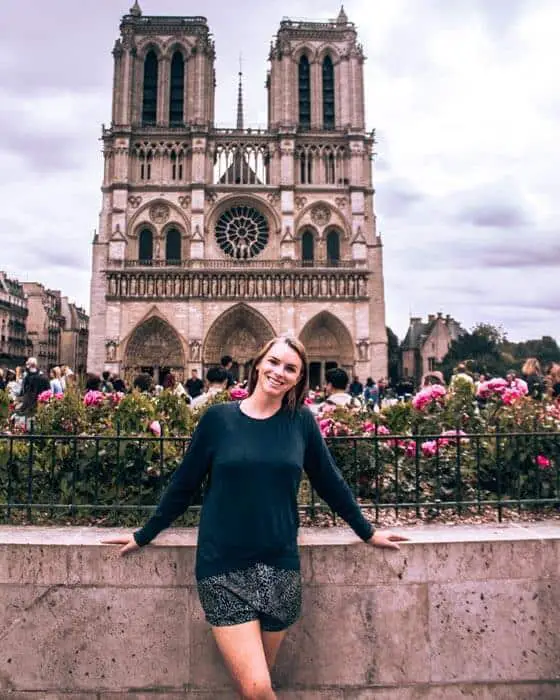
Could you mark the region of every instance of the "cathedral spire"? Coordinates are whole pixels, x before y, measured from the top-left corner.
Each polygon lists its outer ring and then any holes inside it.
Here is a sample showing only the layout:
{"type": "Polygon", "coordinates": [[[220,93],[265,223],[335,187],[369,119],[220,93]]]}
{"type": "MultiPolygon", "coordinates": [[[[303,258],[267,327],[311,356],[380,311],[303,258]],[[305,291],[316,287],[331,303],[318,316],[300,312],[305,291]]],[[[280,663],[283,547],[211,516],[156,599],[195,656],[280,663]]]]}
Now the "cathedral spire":
{"type": "Polygon", "coordinates": [[[338,16],[336,22],[341,25],[343,24],[347,24],[348,22],[348,18],[344,9],[344,5],[341,5],[341,8],[338,16]]]}
{"type": "Polygon", "coordinates": [[[135,0],[134,5],[130,8],[129,12],[132,16],[136,17],[140,17],[142,15],[142,11],[139,4],[138,0],[135,0]]]}
{"type": "Polygon", "coordinates": [[[238,91],[237,114],[237,130],[243,130],[244,128],[243,99],[242,70],[242,60],[240,55],[240,61],[239,80],[238,91]]]}

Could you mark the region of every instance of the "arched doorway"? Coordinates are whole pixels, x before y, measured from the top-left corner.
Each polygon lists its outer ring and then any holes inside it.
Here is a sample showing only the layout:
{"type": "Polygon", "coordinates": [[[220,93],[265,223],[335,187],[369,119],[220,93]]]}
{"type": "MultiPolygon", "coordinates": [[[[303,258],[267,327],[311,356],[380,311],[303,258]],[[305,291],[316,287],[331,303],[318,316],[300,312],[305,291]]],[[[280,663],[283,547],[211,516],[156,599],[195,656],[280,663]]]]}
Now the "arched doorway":
{"type": "Polygon", "coordinates": [[[321,312],[307,323],[300,334],[300,339],[306,349],[309,362],[309,385],[313,389],[318,386],[323,388],[325,381],[325,374],[329,369],[339,366],[346,370],[351,377],[354,365],[354,346],[351,335],[343,323],[330,312],[321,312]]]}
{"type": "Polygon", "coordinates": [[[178,379],[183,379],[185,364],[185,357],[182,344],[179,336],[169,323],[158,317],[152,317],[145,321],[134,330],[127,342],[123,365],[124,376],[129,380],[142,371],[153,375],[155,383],[162,383],[165,375],[171,371],[176,375],[178,379]]]}
{"type": "Polygon", "coordinates": [[[268,321],[258,312],[245,304],[240,304],[225,312],[215,320],[208,332],[204,344],[203,354],[204,372],[209,366],[219,365],[222,356],[229,355],[233,358],[232,372],[237,380],[242,381],[247,378],[252,360],[261,347],[269,340],[275,336],[274,330],[268,321]]]}

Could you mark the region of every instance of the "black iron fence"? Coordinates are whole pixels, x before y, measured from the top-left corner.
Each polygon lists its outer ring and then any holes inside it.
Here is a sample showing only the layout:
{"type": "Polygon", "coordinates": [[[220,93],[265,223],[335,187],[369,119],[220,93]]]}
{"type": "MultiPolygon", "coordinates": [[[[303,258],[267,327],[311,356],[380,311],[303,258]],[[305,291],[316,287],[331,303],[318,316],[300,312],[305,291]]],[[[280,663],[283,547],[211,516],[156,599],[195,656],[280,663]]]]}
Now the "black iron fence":
{"type": "MultiPolygon", "coordinates": [[[[457,514],[481,513],[489,508],[495,509],[499,521],[507,509],[526,510],[560,509],[560,432],[502,433],[498,431],[460,436],[424,435],[374,435],[367,437],[340,437],[327,439],[332,455],[363,509],[378,519],[383,511],[391,510],[396,514],[411,513],[418,518],[431,518],[451,510],[457,514]]],[[[0,518],[5,522],[95,523],[127,526],[141,524],[157,503],[172,474],[180,463],[190,440],[180,437],[155,437],[21,434],[0,436],[0,518]]],[[[322,512],[332,514],[326,504],[320,500],[304,476],[299,493],[300,512],[314,521],[322,512]]],[[[195,524],[204,498],[204,484],[181,524],[195,524]]]]}

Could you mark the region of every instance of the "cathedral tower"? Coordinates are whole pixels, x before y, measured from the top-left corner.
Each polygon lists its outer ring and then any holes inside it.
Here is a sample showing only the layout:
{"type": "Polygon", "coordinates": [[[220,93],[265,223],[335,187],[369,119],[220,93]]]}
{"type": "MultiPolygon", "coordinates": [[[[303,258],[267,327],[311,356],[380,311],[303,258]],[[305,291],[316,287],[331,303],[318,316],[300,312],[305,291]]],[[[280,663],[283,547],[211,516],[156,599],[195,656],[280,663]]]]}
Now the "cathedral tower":
{"type": "Polygon", "coordinates": [[[339,365],[363,378],[386,376],[387,365],[381,242],[376,232],[371,165],[374,140],[365,130],[363,56],[355,28],[342,10],[336,19],[321,22],[283,20],[271,47],[268,80],[268,129],[245,128],[240,74],[237,125],[228,130],[214,127],[214,46],[205,17],[144,17],[137,2],[121,22],[121,35],[114,47],[115,67],[111,126],[103,130],[105,167],[100,225],[94,243],[88,369],[98,372],[105,368],[128,377],[141,370],[150,371],[159,381],[170,369],[180,377],[218,362],[223,354],[233,355],[238,376],[243,377],[258,347],[273,335],[288,332],[302,339],[310,353],[312,386],[323,382],[327,368],[339,365]]]}

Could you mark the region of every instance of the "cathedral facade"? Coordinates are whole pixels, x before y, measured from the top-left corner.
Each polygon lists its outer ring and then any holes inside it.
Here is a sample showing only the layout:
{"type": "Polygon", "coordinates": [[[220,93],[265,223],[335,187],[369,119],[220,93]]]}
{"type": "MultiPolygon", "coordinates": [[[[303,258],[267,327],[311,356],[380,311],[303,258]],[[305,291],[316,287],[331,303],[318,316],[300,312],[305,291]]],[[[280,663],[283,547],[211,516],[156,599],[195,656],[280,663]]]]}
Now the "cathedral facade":
{"type": "Polygon", "coordinates": [[[363,55],[355,27],[342,10],[336,19],[320,22],[283,19],[270,48],[268,80],[268,124],[266,129],[244,128],[241,76],[236,127],[217,129],[214,122],[215,48],[205,17],[144,16],[137,2],[120,22],[121,37],[115,42],[112,118],[109,128],[103,128],[104,174],[101,219],[93,244],[90,333],[87,369],[97,372],[107,369],[126,378],[147,370],[159,381],[171,370],[181,379],[195,368],[202,372],[226,354],[233,356],[235,371],[242,380],[259,346],[275,335],[287,333],[302,339],[309,353],[311,386],[322,384],[327,369],[339,365],[362,379],[387,375],[387,348],[381,242],[376,230],[372,185],[373,134],[365,131],[363,55]]]}

